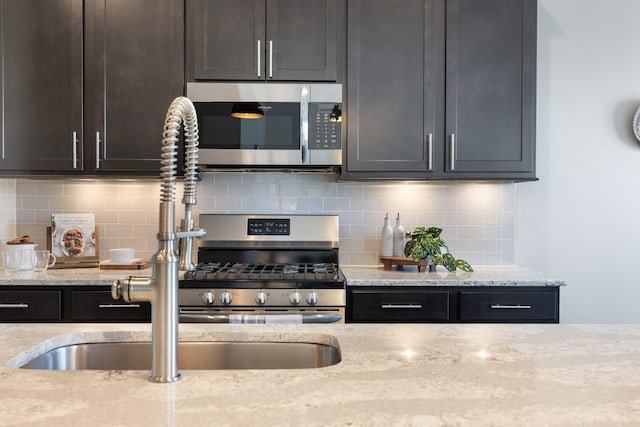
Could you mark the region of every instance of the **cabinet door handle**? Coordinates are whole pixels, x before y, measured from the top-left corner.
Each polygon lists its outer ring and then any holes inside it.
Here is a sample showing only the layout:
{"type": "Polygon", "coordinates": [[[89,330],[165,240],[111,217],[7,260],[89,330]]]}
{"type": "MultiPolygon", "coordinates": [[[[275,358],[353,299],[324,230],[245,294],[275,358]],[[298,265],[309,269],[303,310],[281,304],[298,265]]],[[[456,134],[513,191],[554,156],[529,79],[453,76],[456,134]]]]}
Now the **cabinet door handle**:
{"type": "Polygon", "coordinates": [[[450,168],[449,168],[452,172],[455,168],[455,152],[456,148],[455,143],[456,145],[455,137],[455,133],[450,134],[450,168]]]}
{"type": "Polygon", "coordinates": [[[261,76],[261,40],[258,39],[257,42],[257,77],[260,78],[261,76]]]}
{"type": "Polygon", "coordinates": [[[117,308],[115,309],[122,308],[139,308],[142,306],[139,304],[100,304],[99,303],[98,308],[104,309],[108,309],[117,308]]]}
{"type": "Polygon", "coordinates": [[[383,309],[422,309],[422,305],[420,304],[382,304],[381,307],[383,309]]]}
{"type": "Polygon", "coordinates": [[[25,309],[29,308],[29,304],[23,303],[0,303],[0,309],[25,309]]]}
{"type": "Polygon", "coordinates": [[[271,39],[269,42],[269,78],[273,78],[273,42],[271,39]]]}
{"type": "Polygon", "coordinates": [[[433,168],[433,134],[429,133],[427,136],[426,143],[427,154],[426,152],[427,159],[427,170],[432,172],[433,168]]]}
{"type": "Polygon", "coordinates": [[[95,165],[96,169],[99,169],[100,167],[100,134],[98,130],[96,133],[95,143],[96,141],[96,150],[95,165]]]}
{"type": "Polygon", "coordinates": [[[78,158],[77,157],[78,140],[76,131],[74,131],[72,135],[72,141],[73,161],[73,169],[77,169],[78,158]]]}
{"type": "Polygon", "coordinates": [[[530,309],[533,307],[530,305],[519,305],[521,304],[514,305],[510,305],[494,304],[489,307],[492,309],[530,309]]]}

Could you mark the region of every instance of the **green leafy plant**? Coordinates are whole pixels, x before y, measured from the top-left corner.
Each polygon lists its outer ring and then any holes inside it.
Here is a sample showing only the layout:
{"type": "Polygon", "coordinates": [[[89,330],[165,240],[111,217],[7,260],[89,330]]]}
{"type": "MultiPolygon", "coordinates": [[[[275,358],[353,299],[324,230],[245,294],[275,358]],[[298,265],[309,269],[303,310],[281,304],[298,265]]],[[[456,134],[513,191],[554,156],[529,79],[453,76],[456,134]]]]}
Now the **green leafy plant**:
{"type": "Polygon", "coordinates": [[[411,232],[405,233],[408,240],[404,248],[404,254],[416,261],[429,257],[437,265],[442,265],[449,271],[455,271],[458,269],[471,273],[473,269],[467,261],[461,259],[457,259],[449,252],[448,248],[440,236],[443,229],[436,227],[417,227],[411,232]]]}

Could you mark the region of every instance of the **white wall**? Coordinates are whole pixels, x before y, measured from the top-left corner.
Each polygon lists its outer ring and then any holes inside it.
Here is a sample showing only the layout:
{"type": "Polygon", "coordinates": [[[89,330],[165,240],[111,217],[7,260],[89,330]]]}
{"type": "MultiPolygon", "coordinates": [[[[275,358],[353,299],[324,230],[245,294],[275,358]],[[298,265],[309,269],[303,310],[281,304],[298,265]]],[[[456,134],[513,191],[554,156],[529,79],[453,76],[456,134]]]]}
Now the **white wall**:
{"type": "Polygon", "coordinates": [[[640,175],[640,146],[631,132],[631,119],[640,102],[640,0],[585,1],[581,0],[539,0],[538,23],[537,167],[539,182],[517,184],[516,261],[547,272],[568,282],[568,286],[561,291],[561,322],[640,322],[640,175]]]}

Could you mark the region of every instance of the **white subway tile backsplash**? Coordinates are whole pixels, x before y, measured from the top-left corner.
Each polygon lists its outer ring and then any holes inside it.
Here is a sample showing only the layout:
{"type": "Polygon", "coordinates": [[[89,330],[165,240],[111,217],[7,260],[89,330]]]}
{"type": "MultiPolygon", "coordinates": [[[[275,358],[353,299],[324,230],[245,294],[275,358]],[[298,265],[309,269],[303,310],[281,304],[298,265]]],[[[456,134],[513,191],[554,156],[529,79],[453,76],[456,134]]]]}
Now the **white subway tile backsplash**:
{"type": "MultiPolygon", "coordinates": [[[[493,264],[512,263],[514,258],[514,223],[515,184],[501,183],[442,183],[335,182],[335,177],[329,174],[277,173],[207,172],[198,186],[198,202],[194,207],[195,217],[201,212],[224,213],[340,214],[340,262],[347,264],[378,264],[380,232],[385,214],[389,213],[393,225],[396,214],[400,213],[404,228],[408,232],[417,226],[438,226],[444,229],[443,236],[453,254],[474,264],[493,264]]],[[[116,247],[133,247],[139,257],[150,257],[157,248],[159,182],[0,179],[0,237],[4,240],[27,232],[41,241],[46,238],[45,229],[52,213],[94,212],[100,231],[100,259],[105,259],[106,250],[116,247]]],[[[176,223],[182,218],[182,183],[178,182],[176,193],[176,223]]]]}

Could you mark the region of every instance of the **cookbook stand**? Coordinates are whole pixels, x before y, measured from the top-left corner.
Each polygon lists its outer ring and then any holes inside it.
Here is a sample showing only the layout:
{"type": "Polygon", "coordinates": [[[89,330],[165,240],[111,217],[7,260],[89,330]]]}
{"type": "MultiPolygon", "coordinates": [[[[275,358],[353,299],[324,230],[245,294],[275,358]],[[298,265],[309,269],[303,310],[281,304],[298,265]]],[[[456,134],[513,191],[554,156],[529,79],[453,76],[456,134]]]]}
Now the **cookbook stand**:
{"type": "MultiPolygon", "coordinates": [[[[95,228],[94,240],[95,244],[95,256],[57,256],[55,264],[50,269],[82,268],[95,268],[99,267],[99,240],[98,225],[95,228]]],[[[52,251],[52,227],[47,225],[47,250],[52,251]]]]}

